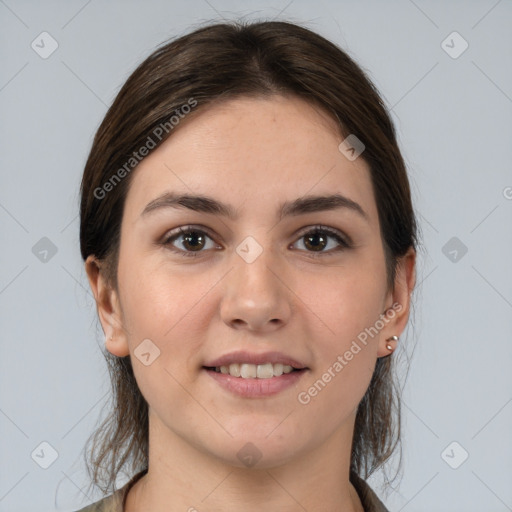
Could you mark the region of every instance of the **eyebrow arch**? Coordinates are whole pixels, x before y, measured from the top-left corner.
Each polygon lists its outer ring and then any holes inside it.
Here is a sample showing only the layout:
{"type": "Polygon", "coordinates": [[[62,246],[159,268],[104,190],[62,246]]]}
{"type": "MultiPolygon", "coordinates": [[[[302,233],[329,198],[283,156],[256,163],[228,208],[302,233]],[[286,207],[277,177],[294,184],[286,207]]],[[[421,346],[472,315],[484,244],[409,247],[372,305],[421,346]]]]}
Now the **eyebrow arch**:
{"type": "MultiPolygon", "coordinates": [[[[178,194],[171,192],[167,192],[148,203],[141,214],[141,217],[162,208],[184,208],[195,211],[200,212],[223,216],[235,221],[239,216],[238,211],[231,206],[220,202],[213,198],[203,195],[178,194]]],[[[295,216],[312,212],[327,211],[343,208],[356,212],[360,216],[367,221],[369,221],[368,215],[358,203],[340,194],[335,194],[331,195],[312,195],[301,197],[292,201],[286,201],[279,206],[278,213],[280,219],[287,216],[295,216]]]]}

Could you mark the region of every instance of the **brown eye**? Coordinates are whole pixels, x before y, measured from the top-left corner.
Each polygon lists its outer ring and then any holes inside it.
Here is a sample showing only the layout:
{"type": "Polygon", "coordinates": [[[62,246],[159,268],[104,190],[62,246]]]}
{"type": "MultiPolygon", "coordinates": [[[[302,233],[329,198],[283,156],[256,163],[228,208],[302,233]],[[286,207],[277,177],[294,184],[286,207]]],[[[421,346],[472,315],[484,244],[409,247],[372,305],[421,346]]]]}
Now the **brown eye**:
{"type": "Polygon", "coordinates": [[[311,256],[317,256],[328,255],[351,247],[351,243],[337,230],[330,228],[321,226],[317,226],[312,230],[307,231],[301,235],[297,243],[303,241],[304,250],[307,252],[312,253],[311,256]]]}
{"type": "Polygon", "coordinates": [[[308,235],[304,236],[305,243],[303,244],[309,249],[315,251],[321,251],[326,247],[327,243],[327,237],[321,233],[316,232],[308,235]]]}
{"type": "Polygon", "coordinates": [[[195,251],[201,250],[205,245],[205,236],[201,232],[195,231],[191,231],[184,235],[183,236],[183,240],[182,244],[185,249],[195,251]]]}
{"type": "Polygon", "coordinates": [[[202,253],[207,251],[203,249],[211,249],[216,247],[212,239],[205,231],[188,227],[181,227],[174,231],[176,232],[169,234],[162,243],[173,251],[185,256],[198,256],[202,253]]]}

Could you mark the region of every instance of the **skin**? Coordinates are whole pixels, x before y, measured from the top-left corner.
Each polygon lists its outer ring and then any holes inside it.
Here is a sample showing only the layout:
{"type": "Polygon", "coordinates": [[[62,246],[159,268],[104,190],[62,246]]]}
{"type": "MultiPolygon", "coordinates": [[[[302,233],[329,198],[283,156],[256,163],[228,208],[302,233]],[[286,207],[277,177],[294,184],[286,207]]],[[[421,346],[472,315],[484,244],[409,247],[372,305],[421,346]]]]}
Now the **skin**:
{"type": "Polygon", "coordinates": [[[240,98],[209,108],[180,123],[171,136],[137,166],[127,195],[121,229],[117,290],[109,286],[100,264],[92,255],[85,265],[110,353],[119,356],[131,355],[137,383],[149,406],[150,449],[148,473],[129,492],[125,511],[148,510],[156,512],[172,510],[247,511],[284,511],[323,510],[353,512],[364,510],[349,478],[350,452],[357,407],[369,385],[377,358],[389,355],[386,339],[403,331],[408,320],[410,297],[415,281],[415,253],[411,248],[398,267],[394,291],[387,289],[385,259],[368,166],[361,157],[350,162],[337,148],[343,139],[332,119],[299,98],[274,96],[270,98],[240,98]],[[239,348],[259,353],[275,349],[303,362],[309,368],[296,385],[268,398],[242,398],[225,391],[201,368],[206,362],[239,348]],[[298,402],[298,393],[308,389],[351,345],[353,339],[396,302],[403,307],[306,406],[298,402]],[[236,220],[186,209],[160,208],[141,216],[147,204],[167,191],[207,195],[232,206],[240,216],[236,220]],[[347,208],[314,212],[278,219],[278,205],[308,195],[329,195],[336,191],[357,202],[366,213],[367,219],[347,208]],[[165,246],[164,237],[179,226],[207,227],[211,234],[197,257],[187,257],[170,249],[193,252],[179,237],[165,246]],[[329,235],[320,254],[308,245],[304,234],[320,223],[351,237],[354,246],[337,251],[338,243],[329,235]],[[236,247],[251,235],[264,250],[250,265],[236,253],[236,247]],[[133,354],[143,339],[150,339],[161,353],[148,367],[133,354]],[[247,442],[253,443],[262,455],[255,467],[244,467],[236,454],[247,442]]]}

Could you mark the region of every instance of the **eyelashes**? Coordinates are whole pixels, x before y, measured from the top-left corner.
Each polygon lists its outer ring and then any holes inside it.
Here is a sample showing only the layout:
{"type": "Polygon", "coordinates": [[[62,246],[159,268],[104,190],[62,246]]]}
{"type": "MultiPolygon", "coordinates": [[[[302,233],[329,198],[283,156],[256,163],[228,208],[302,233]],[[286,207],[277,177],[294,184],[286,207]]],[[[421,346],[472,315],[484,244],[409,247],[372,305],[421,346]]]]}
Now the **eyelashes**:
{"type": "MultiPolygon", "coordinates": [[[[185,257],[201,257],[205,255],[212,249],[222,249],[215,245],[213,236],[207,228],[191,226],[182,226],[166,235],[161,244],[173,252],[185,257]],[[173,244],[181,238],[183,239],[179,243],[182,248],[178,248],[173,244]],[[208,241],[212,242],[208,247],[208,241]]],[[[353,244],[349,237],[336,229],[321,225],[308,228],[300,234],[299,233],[297,240],[293,245],[300,241],[305,248],[300,250],[307,253],[310,257],[325,257],[352,248],[353,244]],[[330,241],[335,240],[335,246],[325,250],[324,249],[330,245],[330,241]]]]}
{"type": "MultiPolygon", "coordinates": [[[[174,241],[181,237],[184,237],[184,242],[188,244],[191,240],[193,245],[197,243],[198,240],[203,240],[206,238],[213,239],[209,233],[203,229],[196,228],[192,226],[187,226],[185,227],[181,227],[168,235],[163,241],[163,245],[168,247],[172,251],[187,257],[194,257],[201,256],[203,250],[194,250],[190,251],[179,249],[173,245],[174,241]]],[[[202,247],[198,248],[202,249],[202,247]]]]}
{"type": "Polygon", "coordinates": [[[306,252],[311,253],[310,255],[314,257],[328,255],[348,249],[352,248],[352,243],[348,241],[348,237],[344,235],[336,229],[325,226],[318,225],[303,232],[298,237],[297,242],[302,241],[306,252]],[[322,249],[322,246],[318,247],[318,241],[321,245],[325,240],[326,242],[325,248],[329,245],[329,238],[335,241],[337,245],[333,249],[332,247],[328,250],[316,250],[318,249],[322,249]],[[307,250],[307,244],[315,248],[312,250],[307,250]],[[304,240],[308,241],[304,244],[304,240]]]}

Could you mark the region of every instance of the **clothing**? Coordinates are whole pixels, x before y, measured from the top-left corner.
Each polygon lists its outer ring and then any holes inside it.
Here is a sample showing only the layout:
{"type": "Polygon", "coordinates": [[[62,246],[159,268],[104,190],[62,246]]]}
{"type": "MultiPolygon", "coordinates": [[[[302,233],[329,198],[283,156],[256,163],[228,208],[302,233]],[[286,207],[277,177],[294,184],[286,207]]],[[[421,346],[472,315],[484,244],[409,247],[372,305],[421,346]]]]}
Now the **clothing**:
{"type": "MultiPolygon", "coordinates": [[[[130,488],[143,476],[147,473],[147,468],[137,474],[127,483],[113,494],[76,512],[123,512],[126,497],[130,488]]],[[[351,472],[350,480],[358,494],[365,512],[390,512],[380,500],[365,480],[361,479],[357,474],[351,472]]]]}
{"type": "Polygon", "coordinates": [[[366,481],[351,471],[350,476],[350,480],[358,494],[365,512],[389,512],[389,511],[375,493],[366,481]]]}
{"type": "Polygon", "coordinates": [[[111,495],[103,499],[83,508],[75,512],[123,512],[126,499],[129,489],[143,476],[147,473],[147,469],[146,469],[134,475],[126,484],[111,495]]]}

